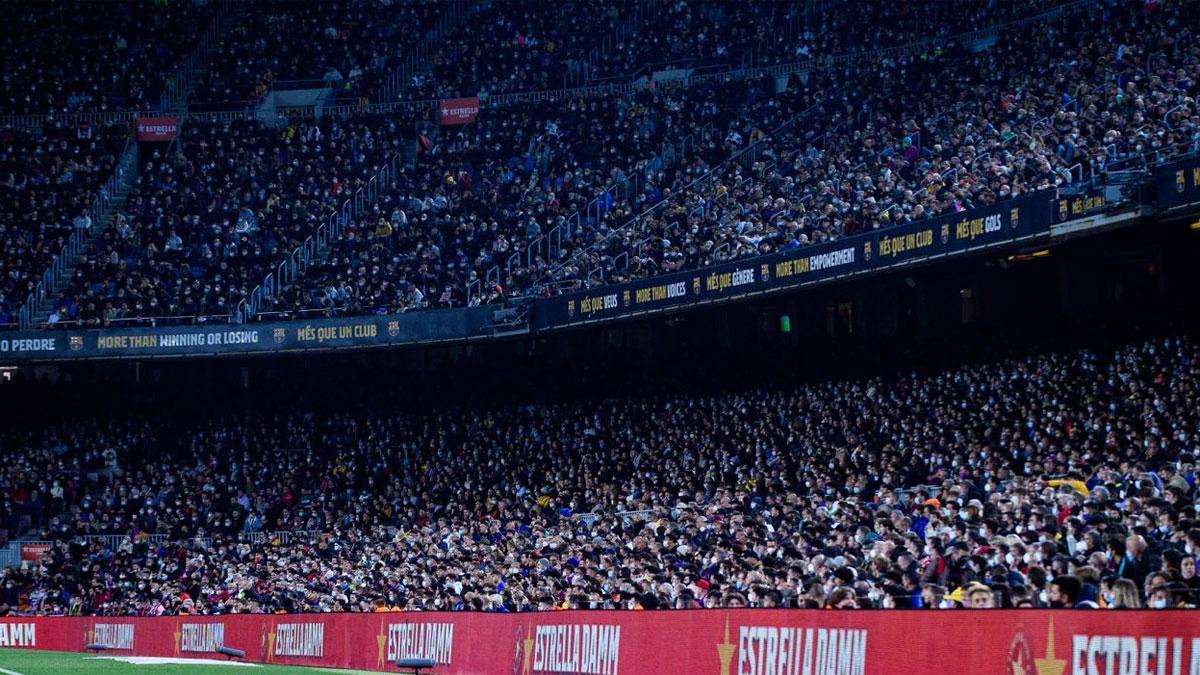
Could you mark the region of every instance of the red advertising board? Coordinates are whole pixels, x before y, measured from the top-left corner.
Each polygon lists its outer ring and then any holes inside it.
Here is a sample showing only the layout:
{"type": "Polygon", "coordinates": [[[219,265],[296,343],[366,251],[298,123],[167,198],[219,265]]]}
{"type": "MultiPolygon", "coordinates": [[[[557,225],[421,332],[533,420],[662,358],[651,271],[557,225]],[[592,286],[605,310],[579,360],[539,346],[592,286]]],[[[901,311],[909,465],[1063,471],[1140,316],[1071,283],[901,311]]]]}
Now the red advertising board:
{"type": "Polygon", "coordinates": [[[112,656],[209,657],[221,644],[246,651],[248,661],[391,671],[397,657],[433,658],[437,675],[495,673],[538,675],[542,673],[776,675],[923,675],[934,673],[997,675],[1101,675],[1200,675],[1200,613],[1193,611],[1053,611],[1023,610],[884,611],[738,610],[549,612],[528,614],[410,613],[133,618],[113,617],[0,618],[0,647],[82,652],[85,643],[109,644],[112,656]]]}
{"type": "Polygon", "coordinates": [[[40,560],[43,555],[48,552],[50,548],[50,544],[26,544],[24,543],[20,545],[20,560],[25,561],[35,561],[40,560]]]}
{"type": "Polygon", "coordinates": [[[136,133],[138,141],[170,141],[176,139],[177,129],[177,116],[164,116],[162,117],[139,117],[136,122],[136,133]]]}
{"type": "Polygon", "coordinates": [[[439,110],[439,120],[442,125],[457,125],[470,123],[476,119],[479,109],[479,100],[477,96],[468,98],[448,99],[440,101],[439,110]]]}

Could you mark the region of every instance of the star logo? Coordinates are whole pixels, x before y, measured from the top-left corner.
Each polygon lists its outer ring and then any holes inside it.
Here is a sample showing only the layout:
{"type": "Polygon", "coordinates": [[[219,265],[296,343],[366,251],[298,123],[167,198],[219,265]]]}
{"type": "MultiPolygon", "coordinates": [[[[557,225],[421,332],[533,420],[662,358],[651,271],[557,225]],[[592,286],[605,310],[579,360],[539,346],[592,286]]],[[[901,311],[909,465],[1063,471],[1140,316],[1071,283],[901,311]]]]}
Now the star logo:
{"type": "Polygon", "coordinates": [[[730,642],[730,629],[728,616],[727,615],[724,630],[724,637],[723,642],[717,644],[717,651],[721,662],[720,671],[720,675],[730,675],[731,662],[736,648],[734,644],[730,642]]]}
{"type": "Polygon", "coordinates": [[[528,624],[526,632],[526,637],[522,640],[523,652],[523,659],[522,674],[527,673],[532,673],[532,665],[533,667],[532,655],[535,641],[532,637],[533,633],[532,626],[528,624]]]}
{"type": "Polygon", "coordinates": [[[386,621],[381,621],[380,629],[380,633],[376,636],[378,652],[377,667],[383,667],[385,660],[385,650],[387,642],[387,626],[386,621]]]}
{"type": "Polygon", "coordinates": [[[276,640],[276,632],[273,630],[267,634],[267,662],[273,661],[274,653],[274,647],[276,640]]]}
{"type": "Polygon", "coordinates": [[[1034,659],[1034,664],[1038,675],[1063,675],[1067,664],[1066,660],[1056,658],[1053,620],[1051,619],[1048,629],[1046,650],[1044,658],[1034,659]]]}

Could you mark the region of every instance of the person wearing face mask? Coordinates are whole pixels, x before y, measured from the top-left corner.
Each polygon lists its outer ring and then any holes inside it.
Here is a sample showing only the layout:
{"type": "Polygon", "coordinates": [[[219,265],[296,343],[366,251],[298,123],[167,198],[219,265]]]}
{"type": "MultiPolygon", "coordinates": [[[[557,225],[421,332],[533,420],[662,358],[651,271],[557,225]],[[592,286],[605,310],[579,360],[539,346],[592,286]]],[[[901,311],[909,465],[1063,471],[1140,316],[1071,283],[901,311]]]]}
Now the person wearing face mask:
{"type": "Polygon", "coordinates": [[[1149,595],[1147,602],[1147,607],[1154,609],[1165,609],[1174,607],[1172,600],[1172,593],[1170,589],[1167,585],[1163,584],[1154,587],[1149,595]]]}
{"type": "Polygon", "coordinates": [[[1133,582],[1127,579],[1115,579],[1112,583],[1112,587],[1111,596],[1105,598],[1107,607],[1113,609],[1136,609],[1141,608],[1140,595],[1136,586],[1133,582]]]}

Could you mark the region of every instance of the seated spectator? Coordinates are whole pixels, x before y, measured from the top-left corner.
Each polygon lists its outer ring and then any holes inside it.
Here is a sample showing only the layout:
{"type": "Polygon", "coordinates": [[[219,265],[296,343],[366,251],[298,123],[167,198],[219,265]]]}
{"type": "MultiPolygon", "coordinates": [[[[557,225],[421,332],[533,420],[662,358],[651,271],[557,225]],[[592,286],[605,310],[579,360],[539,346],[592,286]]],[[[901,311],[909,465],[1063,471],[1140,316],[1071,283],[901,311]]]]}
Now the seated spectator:
{"type": "Polygon", "coordinates": [[[42,561],[0,572],[13,591],[0,597],[4,614],[153,615],[195,613],[415,610],[537,611],[557,608],[826,607],[1175,607],[1196,605],[1189,542],[1199,537],[1195,464],[1197,411],[1191,403],[1200,348],[1193,340],[1171,338],[1130,345],[1109,355],[1080,350],[968,365],[941,372],[808,384],[789,390],[755,390],[543,404],[515,403],[491,409],[397,410],[385,400],[338,402],[340,412],[271,414],[253,406],[234,417],[118,424],[80,419],[65,425],[17,425],[3,440],[9,461],[0,473],[0,524],[55,542],[42,561]],[[1106,538],[1144,540],[1146,559],[1161,560],[1139,588],[1102,549],[1106,538]],[[1183,476],[1187,489],[1157,483],[1166,465],[1183,476]],[[1088,496],[1055,477],[1079,476],[1088,496]]]}

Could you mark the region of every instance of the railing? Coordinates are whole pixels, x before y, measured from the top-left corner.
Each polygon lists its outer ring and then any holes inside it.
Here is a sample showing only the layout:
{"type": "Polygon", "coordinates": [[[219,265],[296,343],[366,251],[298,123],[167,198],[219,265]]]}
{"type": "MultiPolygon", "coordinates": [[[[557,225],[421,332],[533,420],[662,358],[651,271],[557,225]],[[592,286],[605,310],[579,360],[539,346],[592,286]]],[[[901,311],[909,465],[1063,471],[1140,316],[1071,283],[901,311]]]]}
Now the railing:
{"type": "Polygon", "coordinates": [[[323,532],[312,530],[314,531],[241,531],[238,536],[240,540],[254,545],[265,542],[269,544],[278,541],[280,545],[286,546],[295,541],[301,541],[310,542],[321,537],[323,532]]]}
{"type": "Polygon", "coordinates": [[[208,54],[220,34],[223,30],[231,12],[232,0],[223,0],[217,8],[215,16],[197,42],[195,47],[183,63],[178,67],[173,75],[170,83],[160,97],[158,110],[165,113],[174,109],[186,98],[192,87],[194,78],[197,72],[207,60],[208,54]]]}
{"type": "Polygon", "coordinates": [[[1164,125],[1169,129],[1173,128],[1169,121],[1172,114],[1178,111],[1190,107],[1185,103],[1181,103],[1170,109],[1164,114],[1162,120],[1164,125]]]}
{"type": "Polygon", "coordinates": [[[571,518],[580,522],[590,529],[598,519],[606,517],[613,517],[620,518],[624,523],[629,524],[634,522],[645,521],[649,520],[651,516],[655,515],[656,511],[648,509],[639,510],[621,511],[613,513],[605,513],[589,512],[573,514],[571,518]]]}
{"type": "Polygon", "coordinates": [[[137,141],[128,140],[112,175],[101,188],[93,201],[89,214],[91,220],[90,229],[76,228],[27,298],[19,313],[18,322],[22,329],[28,329],[35,315],[41,308],[41,304],[49,298],[72,265],[74,260],[85,250],[91,231],[99,229],[113,201],[130,174],[137,171],[138,147],[137,141]]]}
{"type": "Polygon", "coordinates": [[[406,84],[418,67],[427,61],[434,45],[442,39],[466,17],[484,7],[488,3],[469,0],[449,0],[443,3],[443,12],[433,27],[427,31],[423,39],[410,50],[405,61],[394,69],[394,70],[371,97],[377,101],[390,101],[406,84]]]}
{"type": "MultiPolygon", "coordinates": [[[[712,184],[732,163],[748,158],[751,163],[756,160],[761,148],[798,120],[820,107],[820,102],[794,116],[763,137],[732,155],[681,189],[675,192],[675,196],[692,193],[696,188],[712,184]]],[[[551,269],[533,284],[535,288],[584,256],[594,252],[615,238],[619,238],[636,227],[641,225],[643,220],[668,203],[668,198],[664,198],[652,205],[641,213],[627,221],[619,227],[608,232],[603,239],[577,251],[569,258],[551,269]]]]}
{"type": "Polygon", "coordinates": [[[82,329],[91,328],[153,327],[173,325],[186,325],[201,324],[211,322],[228,322],[232,315],[228,314],[214,314],[212,315],[177,315],[146,317],[119,317],[100,320],[99,325],[92,325],[89,321],[80,319],[56,321],[52,323],[47,322],[44,327],[49,329],[70,327],[82,329]]]}
{"type": "MultiPolygon", "coordinates": [[[[536,255],[549,262],[557,258],[562,250],[563,238],[571,239],[581,228],[581,223],[588,226],[599,225],[608,211],[631,202],[631,197],[639,193],[650,177],[680,159],[688,157],[697,145],[713,134],[712,123],[707,123],[686,136],[668,144],[654,157],[638,163],[624,179],[607,187],[580,209],[568,216],[562,224],[556,225],[548,232],[525,244],[524,258],[526,268],[532,268],[536,255]]],[[[480,288],[477,282],[468,282],[466,286],[468,306],[477,304],[480,288]]],[[[499,265],[493,265],[484,276],[490,284],[499,283],[501,279],[499,265]]],[[[515,263],[520,263],[522,257],[519,251],[508,257],[504,265],[504,271],[511,273],[515,263]]]]}
{"type": "Polygon", "coordinates": [[[580,82],[594,82],[602,78],[594,78],[593,73],[597,71],[597,66],[611,53],[616,45],[628,42],[639,34],[646,15],[655,13],[653,9],[648,10],[644,5],[653,0],[641,0],[634,3],[630,11],[624,13],[619,21],[613,28],[612,34],[603,38],[599,44],[589,50],[585,58],[578,62],[579,71],[572,73],[564,73],[564,87],[571,86],[580,82]]]}
{"type": "MultiPolygon", "coordinates": [[[[143,534],[135,536],[128,534],[108,534],[104,535],[77,535],[71,538],[72,541],[82,540],[89,545],[100,543],[111,549],[116,550],[126,543],[132,543],[144,542],[154,545],[159,545],[167,541],[167,535],[161,534],[143,534]]],[[[19,540],[8,542],[6,546],[0,549],[0,567],[16,567],[22,563],[21,551],[24,546],[52,547],[56,542],[48,540],[19,540]]],[[[207,548],[211,546],[211,538],[196,538],[204,541],[199,542],[207,548]]]]}
{"type": "Polygon", "coordinates": [[[342,236],[344,230],[352,220],[374,202],[383,191],[392,188],[404,164],[404,152],[400,151],[394,154],[365,185],[358,188],[326,222],[322,224],[284,259],[243,299],[239,301],[231,318],[234,322],[244,323],[260,312],[266,302],[275,298],[281,290],[296,282],[311,266],[317,263],[324,251],[342,236]]]}

